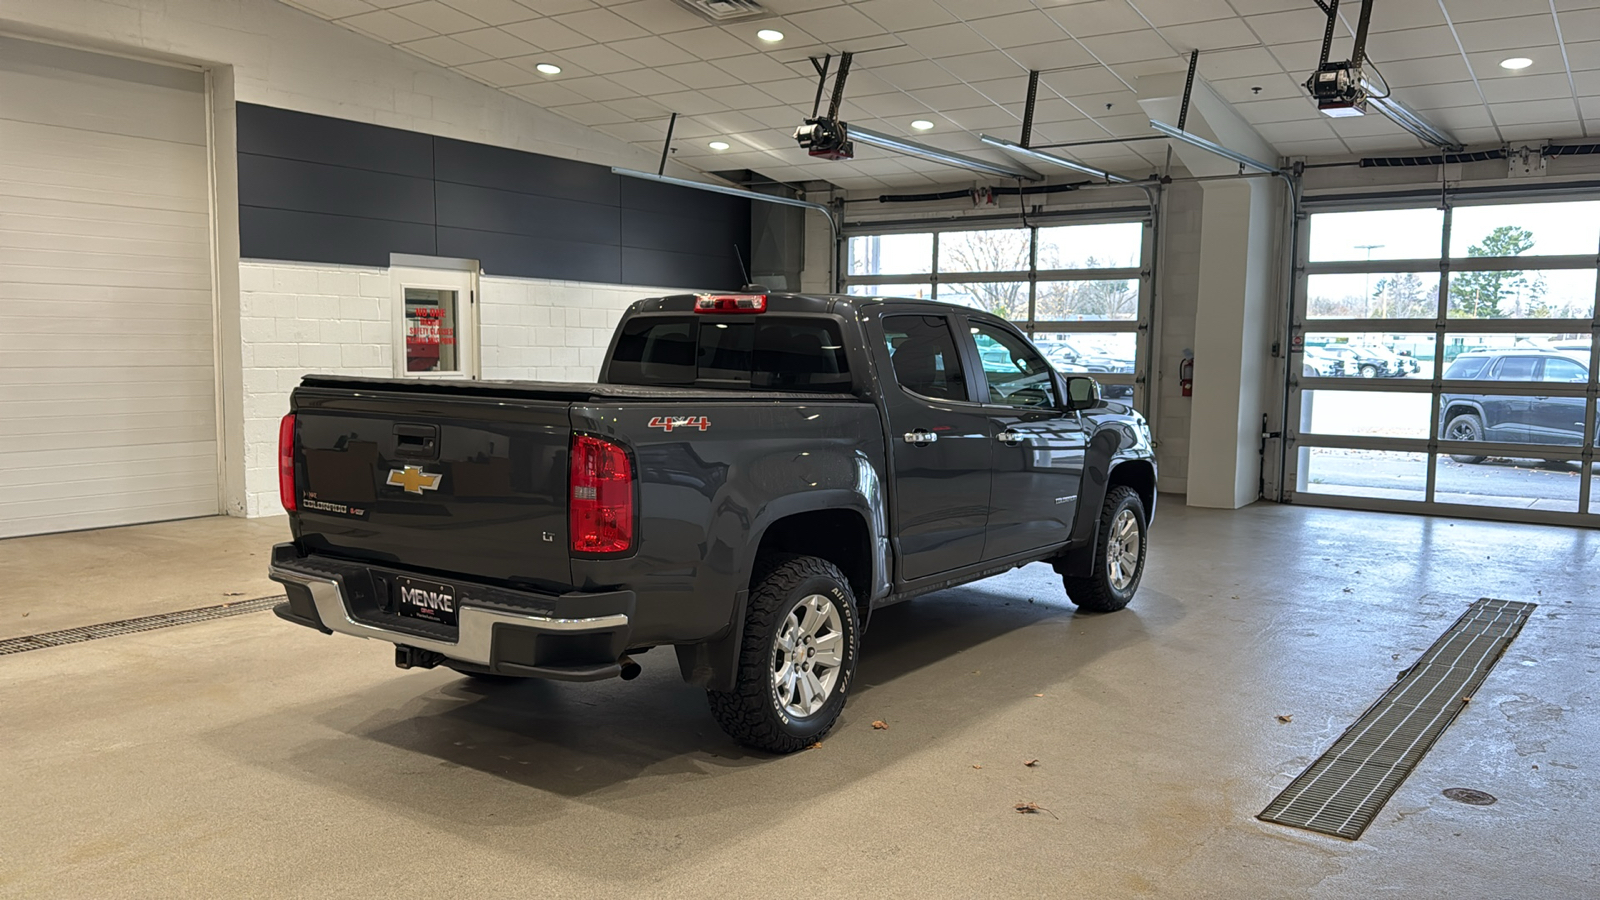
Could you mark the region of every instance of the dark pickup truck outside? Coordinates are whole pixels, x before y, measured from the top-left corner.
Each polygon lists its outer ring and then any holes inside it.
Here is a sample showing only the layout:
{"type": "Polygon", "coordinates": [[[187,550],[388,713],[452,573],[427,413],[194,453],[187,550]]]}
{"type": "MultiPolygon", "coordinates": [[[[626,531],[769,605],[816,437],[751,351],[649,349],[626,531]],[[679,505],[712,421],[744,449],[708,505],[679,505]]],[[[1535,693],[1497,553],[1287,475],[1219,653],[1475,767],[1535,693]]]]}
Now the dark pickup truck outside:
{"type": "Polygon", "coordinates": [[[685,681],[705,687],[715,719],[738,741],[780,753],[800,749],[827,733],[844,703],[872,610],[1035,562],[1052,563],[1079,609],[1108,612],[1125,607],[1139,585],[1156,497],[1156,473],[1147,423],[1129,407],[1102,399],[1093,379],[1056,373],[1013,325],[983,312],[931,302],[836,296],[740,294],[671,296],[638,301],[621,318],[597,384],[366,379],[310,376],[294,392],[280,431],[280,488],[294,540],[274,547],[270,576],[287,587],[277,615],[310,628],[394,642],[401,668],[445,666],[482,679],[539,677],[579,681],[638,675],[637,654],[671,645],[685,681]]]}

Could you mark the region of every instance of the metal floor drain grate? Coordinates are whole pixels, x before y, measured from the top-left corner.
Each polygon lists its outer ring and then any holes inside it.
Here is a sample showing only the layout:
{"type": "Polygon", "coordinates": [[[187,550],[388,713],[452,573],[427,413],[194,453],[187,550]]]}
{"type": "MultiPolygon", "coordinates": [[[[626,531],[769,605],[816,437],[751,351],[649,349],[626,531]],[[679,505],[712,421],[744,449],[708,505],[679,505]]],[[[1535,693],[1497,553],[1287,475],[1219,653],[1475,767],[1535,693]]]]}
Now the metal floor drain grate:
{"type": "Polygon", "coordinates": [[[1538,605],[1486,598],[1478,600],[1317,760],[1295,779],[1257,817],[1262,820],[1356,840],[1470,698],[1538,605]]]}
{"type": "Polygon", "coordinates": [[[267,610],[286,599],[283,594],[266,597],[232,602],[206,607],[7,639],[0,640],[0,656],[115,636],[158,629],[267,610]]]}

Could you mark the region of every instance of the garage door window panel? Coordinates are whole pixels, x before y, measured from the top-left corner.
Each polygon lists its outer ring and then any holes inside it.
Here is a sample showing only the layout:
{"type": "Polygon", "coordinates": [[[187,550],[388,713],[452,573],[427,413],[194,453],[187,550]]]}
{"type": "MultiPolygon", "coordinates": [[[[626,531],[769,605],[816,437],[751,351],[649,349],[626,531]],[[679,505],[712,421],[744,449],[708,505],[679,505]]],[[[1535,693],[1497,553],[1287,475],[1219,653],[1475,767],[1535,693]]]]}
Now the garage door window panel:
{"type": "Polygon", "coordinates": [[[1591,319],[1595,311],[1596,269],[1536,269],[1537,260],[1529,260],[1524,267],[1452,272],[1450,276],[1447,314],[1450,319],[1547,320],[1591,319]]]}
{"type": "Polygon", "coordinates": [[[847,274],[853,276],[873,276],[887,274],[927,274],[932,272],[934,239],[931,233],[889,234],[851,237],[847,242],[847,274]]]}
{"type": "Polygon", "coordinates": [[[1108,321],[1136,322],[1139,316],[1140,282],[1138,278],[1059,281],[1040,281],[1037,286],[1034,318],[1036,322],[1108,321]]]}
{"type": "Polygon", "coordinates": [[[1024,229],[991,229],[987,230],[942,232],[938,236],[938,272],[943,273],[969,273],[1026,272],[1032,268],[1032,243],[1030,230],[1024,229]]]}
{"type": "Polygon", "coordinates": [[[1307,319],[1435,319],[1438,310],[1440,279],[1436,264],[1432,263],[1433,272],[1336,273],[1312,275],[1307,278],[1307,319]]]}
{"type": "Polygon", "coordinates": [[[1312,263],[1378,260],[1409,260],[1438,259],[1442,248],[1443,211],[1432,208],[1320,213],[1311,216],[1308,259],[1312,263]]]}
{"type": "Polygon", "coordinates": [[[1437,455],[1435,502],[1448,504],[1571,513],[1577,513],[1582,472],[1580,461],[1571,459],[1517,459],[1492,457],[1480,460],[1462,460],[1457,454],[1442,454],[1437,455]]]}
{"type": "Polygon", "coordinates": [[[1009,321],[1024,323],[1029,319],[1030,283],[1025,278],[1016,280],[981,282],[946,282],[939,285],[938,300],[985,311],[1009,321]]]}
{"type": "Polygon", "coordinates": [[[1039,270],[1137,268],[1141,265],[1143,225],[1138,222],[1042,227],[1038,233],[1037,266],[1039,270]]]}
{"type": "Polygon", "coordinates": [[[1428,472],[1428,456],[1424,453],[1342,448],[1315,447],[1302,450],[1299,492],[1350,497],[1418,501],[1425,501],[1428,472]]]}

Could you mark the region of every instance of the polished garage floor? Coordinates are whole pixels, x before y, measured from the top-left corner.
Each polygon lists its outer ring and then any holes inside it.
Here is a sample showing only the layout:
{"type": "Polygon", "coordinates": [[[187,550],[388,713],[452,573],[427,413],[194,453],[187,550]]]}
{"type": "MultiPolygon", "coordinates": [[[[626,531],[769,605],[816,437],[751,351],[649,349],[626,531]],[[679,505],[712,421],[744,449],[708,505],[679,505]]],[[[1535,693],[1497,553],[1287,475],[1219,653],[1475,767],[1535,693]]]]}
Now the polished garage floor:
{"type": "MultiPolygon", "coordinates": [[[[867,635],[859,683],[841,724],[820,748],[782,759],[745,752],[723,737],[665,649],[643,655],[639,681],[484,689],[447,671],[399,672],[388,644],[318,635],[262,613],[0,657],[0,895],[23,897],[223,896],[740,897],[1594,897],[1600,878],[1600,677],[1600,532],[1259,505],[1236,513],[1184,509],[1170,497],[1160,512],[1145,587],[1129,612],[1077,616],[1042,565],[880,612],[867,635]],[[1257,822],[1253,817],[1479,595],[1541,603],[1485,686],[1357,843],[1257,822]],[[1500,798],[1492,807],[1466,806],[1440,796],[1445,787],[1476,787],[1500,798]],[[1051,811],[1019,815],[1019,800],[1051,811]]],[[[0,638],[147,613],[156,592],[183,608],[263,589],[260,554],[283,522],[202,521],[0,542],[0,638]],[[80,573],[104,554],[120,554],[116,572],[80,573]]]]}

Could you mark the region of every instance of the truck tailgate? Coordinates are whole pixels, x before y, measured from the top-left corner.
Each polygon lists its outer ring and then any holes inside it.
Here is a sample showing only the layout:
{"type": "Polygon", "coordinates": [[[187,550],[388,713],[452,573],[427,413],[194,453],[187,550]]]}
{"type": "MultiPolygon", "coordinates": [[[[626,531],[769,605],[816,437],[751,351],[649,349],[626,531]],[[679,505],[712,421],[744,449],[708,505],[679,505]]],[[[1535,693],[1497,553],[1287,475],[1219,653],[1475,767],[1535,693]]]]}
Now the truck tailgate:
{"type": "Polygon", "coordinates": [[[307,551],[449,575],[463,574],[546,590],[564,590],[570,580],[567,508],[570,403],[564,398],[443,396],[342,389],[301,389],[295,393],[299,507],[297,535],[307,551]]]}

